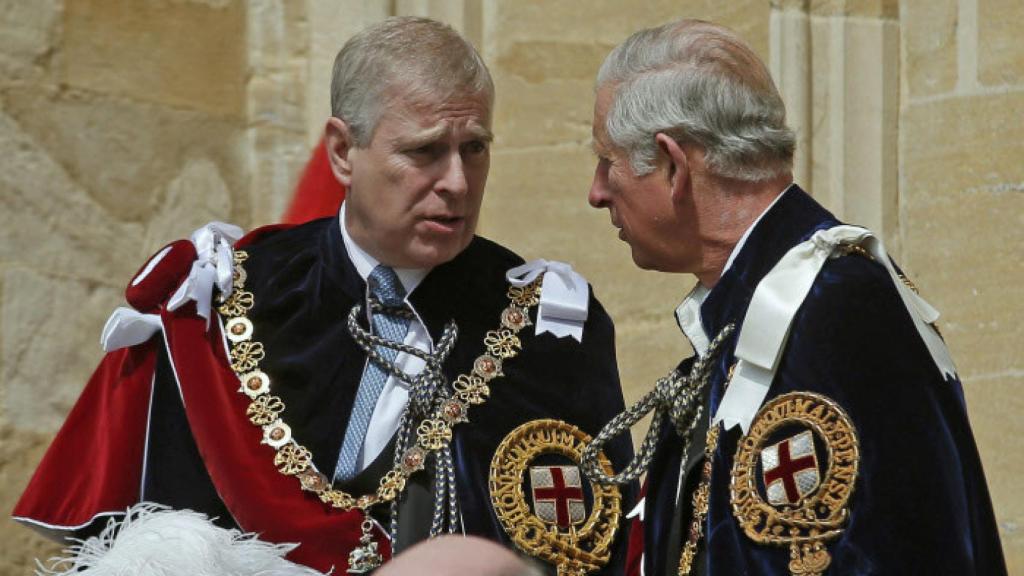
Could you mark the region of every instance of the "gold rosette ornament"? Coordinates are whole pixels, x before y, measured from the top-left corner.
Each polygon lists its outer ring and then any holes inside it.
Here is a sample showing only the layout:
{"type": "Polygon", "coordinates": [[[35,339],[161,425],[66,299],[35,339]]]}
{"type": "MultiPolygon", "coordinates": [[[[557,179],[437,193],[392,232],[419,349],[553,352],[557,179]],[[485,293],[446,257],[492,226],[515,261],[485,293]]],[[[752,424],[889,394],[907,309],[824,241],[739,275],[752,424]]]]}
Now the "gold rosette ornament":
{"type": "Polygon", "coordinates": [[[849,515],[849,505],[858,471],[859,447],[856,432],[849,417],[835,402],[819,394],[801,392],[782,395],[765,404],[754,418],[749,432],[739,443],[732,471],[731,498],[733,512],[747,536],[757,543],[790,547],[789,571],[794,576],[819,576],[830,566],[831,557],[824,544],[841,536],[849,515]]]}
{"type": "MultiPolygon", "coordinates": [[[[621,516],[621,496],[617,487],[589,482],[578,467],[584,448],[592,439],[576,427],[558,420],[542,419],[523,424],[507,435],[498,447],[491,463],[489,478],[491,501],[497,516],[506,532],[521,551],[557,566],[557,576],[581,576],[598,570],[609,562],[610,550],[621,516]],[[572,465],[537,465],[539,457],[552,457],[570,461],[572,465]],[[583,482],[588,482],[592,496],[590,510],[586,510],[583,482]],[[528,500],[524,486],[526,477],[531,477],[531,494],[528,500]]],[[[607,474],[612,472],[610,463],[603,453],[598,460],[607,474]]]]}

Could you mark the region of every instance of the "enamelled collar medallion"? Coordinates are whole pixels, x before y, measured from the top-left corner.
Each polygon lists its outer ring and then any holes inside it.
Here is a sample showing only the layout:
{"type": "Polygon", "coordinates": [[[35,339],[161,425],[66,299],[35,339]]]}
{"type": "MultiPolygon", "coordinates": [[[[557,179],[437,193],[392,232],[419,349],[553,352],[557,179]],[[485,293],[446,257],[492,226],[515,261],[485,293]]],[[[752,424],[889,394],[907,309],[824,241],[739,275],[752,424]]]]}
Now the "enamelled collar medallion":
{"type": "Polygon", "coordinates": [[[831,558],[824,544],[841,536],[849,515],[849,505],[858,471],[859,447],[856,432],[848,415],[832,400],[819,394],[801,392],[781,395],[767,403],[754,418],[749,433],[740,440],[732,469],[731,498],[733,513],[749,538],[758,543],[790,547],[789,571],[794,576],[820,576],[829,566],[831,558]]]}
{"type": "Polygon", "coordinates": [[[476,358],[470,372],[458,376],[451,384],[455,393],[417,427],[415,441],[402,455],[395,467],[382,477],[375,493],[355,496],[334,488],[328,478],[314,467],[311,452],[292,437],[291,427],[281,418],[286,406],[281,398],[272,394],[272,378],[259,368],[265,354],[263,343],[254,340],[254,324],[246,317],[254,304],[254,294],[245,289],[246,274],[243,264],[248,258],[246,251],[236,250],[234,254],[233,292],[221,302],[218,310],[225,319],[224,332],[230,343],[229,361],[241,384],[238,391],[251,399],[246,414],[252,424],[263,429],[263,443],[274,449],[273,462],[280,474],[295,476],[301,489],[316,494],[323,503],[342,510],[359,509],[365,511],[374,505],[389,502],[401,493],[409,476],[423,469],[428,456],[452,441],[452,426],[468,421],[469,407],[485,403],[490,394],[490,386],[503,375],[502,364],[517,356],[522,347],[518,333],[531,323],[528,310],[540,301],[540,279],[523,287],[510,286],[507,293],[510,303],[501,313],[498,328],[487,332],[484,339],[485,353],[476,358]]]}

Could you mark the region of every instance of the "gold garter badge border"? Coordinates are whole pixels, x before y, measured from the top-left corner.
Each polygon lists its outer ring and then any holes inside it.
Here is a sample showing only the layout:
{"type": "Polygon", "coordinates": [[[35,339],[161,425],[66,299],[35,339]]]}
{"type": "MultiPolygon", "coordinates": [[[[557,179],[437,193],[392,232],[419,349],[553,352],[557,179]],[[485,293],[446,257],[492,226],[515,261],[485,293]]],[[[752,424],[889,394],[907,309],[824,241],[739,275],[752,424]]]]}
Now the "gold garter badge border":
{"type": "Polygon", "coordinates": [[[796,392],[778,396],[763,406],[754,418],[749,432],[739,441],[732,470],[731,499],[733,513],[747,536],[757,543],[790,547],[789,571],[794,576],[820,576],[829,566],[832,559],[824,544],[841,536],[849,516],[849,505],[858,471],[859,443],[852,421],[837,403],[823,395],[806,392],[796,392]],[[814,441],[825,447],[824,464],[820,465],[814,441]],[[777,441],[783,426],[798,432],[777,441]],[[819,478],[819,465],[825,471],[819,478]]]}
{"type": "MultiPolygon", "coordinates": [[[[621,495],[617,487],[590,482],[578,469],[584,448],[592,439],[576,427],[560,420],[540,419],[522,424],[507,435],[499,445],[492,459],[489,474],[489,488],[493,508],[503,528],[520,550],[556,566],[558,576],[581,576],[599,569],[609,562],[612,545],[621,517],[621,495]],[[524,487],[526,476],[550,478],[553,472],[558,486],[566,495],[568,506],[582,505],[582,486],[573,482],[589,482],[593,504],[584,519],[575,511],[563,511],[560,519],[531,509],[524,487]],[[541,455],[553,455],[566,458],[576,466],[531,466],[541,455]]],[[[599,460],[606,473],[612,473],[611,465],[605,454],[600,454],[599,460]]],[[[536,504],[538,500],[538,487],[534,486],[532,501],[536,504]]]]}

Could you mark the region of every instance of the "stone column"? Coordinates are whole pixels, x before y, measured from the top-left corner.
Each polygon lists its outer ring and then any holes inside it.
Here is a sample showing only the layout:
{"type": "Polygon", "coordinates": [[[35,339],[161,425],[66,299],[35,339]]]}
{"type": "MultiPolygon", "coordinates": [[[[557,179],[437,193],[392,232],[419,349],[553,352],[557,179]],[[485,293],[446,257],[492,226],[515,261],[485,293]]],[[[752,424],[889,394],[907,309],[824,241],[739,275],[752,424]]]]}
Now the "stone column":
{"type": "Polygon", "coordinates": [[[789,123],[798,135],[798,147],[794,170],[796,179],[841,219],[870,228],[881,235],[891,253],[899,254],[899,224],[897,162],[897,124],[899,101],[899,27],[895,2],[886,0],[773,1],[771,68],[787,105],[789,123]]]}

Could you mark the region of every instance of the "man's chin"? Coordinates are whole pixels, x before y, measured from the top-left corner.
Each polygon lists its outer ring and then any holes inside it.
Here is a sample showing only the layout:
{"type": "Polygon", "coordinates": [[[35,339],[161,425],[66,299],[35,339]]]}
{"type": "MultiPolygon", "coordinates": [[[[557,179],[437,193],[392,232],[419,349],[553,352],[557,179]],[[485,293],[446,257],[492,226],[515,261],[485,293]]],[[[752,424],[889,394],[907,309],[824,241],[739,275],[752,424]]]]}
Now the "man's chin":
{"type": "Polygon", "coordinates": [[[638,250],[631,245],[631,257],[635,265],[639,268],[645,270],[658,270],[658,269],[651,260],[648,255],[638,250]]]}
{"type": "Polygon", "coordinates": [[[455,241],[420,243],[410,247],[405,256],[406,263],[397,267],[405,268],[430,269],[450,261],[459,255],[468,245],[472,237],[463,240],[455,241]]]}
{"type": "Polygon", "coordinates": [[[631,246],[631,257],[635,265],[642,270],[662,272],[673,273],[685,271],[679,269],[663,259],[656,258],[645,252],[636,249],[631,246]]]}

